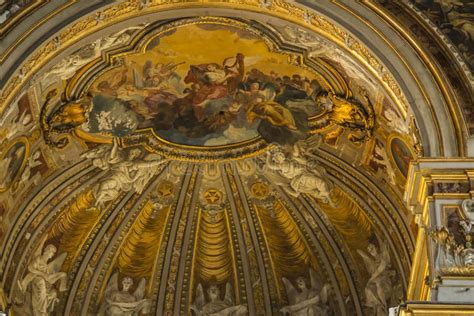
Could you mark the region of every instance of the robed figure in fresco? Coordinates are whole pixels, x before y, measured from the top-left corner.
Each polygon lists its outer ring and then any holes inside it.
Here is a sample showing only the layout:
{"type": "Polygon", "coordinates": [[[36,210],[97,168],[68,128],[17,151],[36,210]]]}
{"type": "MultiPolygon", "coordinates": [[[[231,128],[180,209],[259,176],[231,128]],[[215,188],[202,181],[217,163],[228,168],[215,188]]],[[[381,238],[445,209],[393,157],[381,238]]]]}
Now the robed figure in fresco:
{"type": "Polygon", "coordinates": [[[64,292],[66,289],[67,276],[65,272],[59,272],[67,255],[63,253],[52,260],[56,253],[57,249],[54,245],[49,244],[44,247],[42,254],[41,251],[42,245],[38,248],[34,257],[28,266],[28,274],[20,281],[18,281],[18,288],[21,294],[26,295],[24,307],[27,309],[17,310],[20,315],[46,316],[51,315],[58,300],[58,292],[64,292]]]}

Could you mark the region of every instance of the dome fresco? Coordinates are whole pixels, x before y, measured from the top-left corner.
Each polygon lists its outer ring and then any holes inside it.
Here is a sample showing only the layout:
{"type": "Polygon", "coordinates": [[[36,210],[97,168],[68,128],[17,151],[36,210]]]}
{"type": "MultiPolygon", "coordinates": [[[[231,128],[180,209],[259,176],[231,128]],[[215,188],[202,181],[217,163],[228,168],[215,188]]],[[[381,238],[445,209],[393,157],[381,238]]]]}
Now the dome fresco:
{"type": "Polygon", "coordinates": [[[259,15],[266,7],[266,1],[257,4],[258,11],[242,15],[226,7],[191,13],[185,10],[175,16],[163,9],[163,17],[148,15],[148,0],[112,6],[72,26],[82,31],[62,31],[51,37],[41,58],[23,64],[26,83],[2,92],[0,135],[0,226],[0,284],[15,315],[303,315],[382,315],[406,297],[417,231],[414,216],[403,203],[405,184],[410,175],[410,162],[435,149],[421,139],[420,126],[411,107],[411,98],[378,56],[339,25],[322,16],[280,16],[289,9],[278,0],[273,5],[277,13],[259,15]],[[40,278],[34,272],[45,271],[40,278]]]}

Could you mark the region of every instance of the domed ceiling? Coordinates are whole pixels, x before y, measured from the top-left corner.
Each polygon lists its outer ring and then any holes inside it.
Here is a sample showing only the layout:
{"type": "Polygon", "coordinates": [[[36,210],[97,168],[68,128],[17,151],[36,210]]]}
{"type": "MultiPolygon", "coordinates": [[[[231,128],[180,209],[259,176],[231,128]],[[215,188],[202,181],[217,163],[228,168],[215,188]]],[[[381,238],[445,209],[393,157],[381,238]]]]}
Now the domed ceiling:
{"type": "MultiPolygon", "coordinates": [[[[385,81],[337,41],[292,23],[277,19],[265,21],[209,15],[169,20],[143,20],[90,37],[42,67],[3,112],[1,128],[0,239],[4,250],[1,259],[0,279],[17,315],[132,315],[163,314],[228,315],[301,315],[375,315],[398,303],[405,293],[413,249],[414,221],[401,203],[409,162],[423,151],[405,97],[385,70],[385,81]],[[34,271],[43,269],[47,265],[45,280],[34,276],[34,271]]],[[[350,36],[340,35],[360,50],[367,49],[350,36]]]]}

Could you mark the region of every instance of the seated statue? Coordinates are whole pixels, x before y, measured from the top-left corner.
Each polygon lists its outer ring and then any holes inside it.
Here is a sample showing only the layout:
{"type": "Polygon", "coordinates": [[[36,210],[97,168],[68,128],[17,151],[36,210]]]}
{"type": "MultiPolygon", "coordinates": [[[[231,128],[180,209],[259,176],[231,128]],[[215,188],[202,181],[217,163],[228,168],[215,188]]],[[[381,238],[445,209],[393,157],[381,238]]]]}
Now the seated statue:
{"type": "Polygon", "coordinates": [[[283,315],[296,316],[311,315],[328,316],[330,312],[328,304],[328,294],[329,284],[325,284],[322,288],[317,280],[316,273],[313,269],[310,269],[310,287],[308,288],[305,278],[300,276],[296,280],[296,289],[288,279],[284,278],[282,280],[285,287],[290,305],[281,308],[280,311],[283,315]]]}
{"type": "Polygon", "coordinates": [[[148,313],[150,308],[150,299],[144,299],[145,291],[145,285],[146,281],[143,277],[139,283],[133,294],[129,292],[134,284],[132,277],[124,277],[122,281],[122,289],[119,291],[118,284],[118,273],[115,273],[111,278],[108,284],[105,295],[105,301],[100,310],[98,315],[113,316],[134,316],[141,312],[143,314],[148,313]]]}
{"type": "Polygon", "coordinates": [[[209,299],[207,303],[205,297],[203,288],[201,284],[198,284],[196,291],[196,297],[194,303],[191,308],[196,316],[231,316],[247,315],[247,307],[244,305],[235,305],[233,301],[231,284],[227,282],[226,287],[226,291],[225,295],[224,300],[221,299],[220,294],[220,288],[216,285],[210,285],[207,291],[209,299]]]}

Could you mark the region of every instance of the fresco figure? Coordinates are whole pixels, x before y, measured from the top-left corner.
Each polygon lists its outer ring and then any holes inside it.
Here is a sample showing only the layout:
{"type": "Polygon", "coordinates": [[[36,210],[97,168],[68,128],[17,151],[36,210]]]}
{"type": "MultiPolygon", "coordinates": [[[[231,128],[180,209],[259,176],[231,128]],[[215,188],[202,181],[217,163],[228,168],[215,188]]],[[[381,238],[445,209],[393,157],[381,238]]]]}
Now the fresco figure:
{"type": "Polygon", "coordinates": [[[281,308],[280,311],[283,315],[294,316],[312,315],[325,316],[329,316],[330,310],[328,304],[328,297],[329,283],[321,287],[317,281],[316,272],[311,268],[309,272],[310,276],[310,286],[309,288],[304,277],[299,276],[296,280],[296,289],[290,280],[282,278],[290,305],[281,308]]]}
{"type": "Polygon", "coordinates": [[[67,255],[66,253],[63,253],[54,260],[50,261],[56,254],[57,248],[51,244],[47,244],[41,254],[41,247],[37,250],[36,254],[31,262],[28,266],[28,274],[20,281],[18,281],[18,287],[21,293],[30,295],[31,309],[33,316],[48,316],[53,312],[55,305],[58,301],[58,291],[63,293],[66,289],[67,275],[65,272],[59,272],[67,255]],[[56,291],[55,284],[59,283],[59,287],[56,291]]]}
{"type": "Polygon", "coordinates": [[[210,301],[206,302],[203,286],[199,283],[196,289],[196,297],[191,309],[196,316],[238,316],[247,315],[247,307],[244,305],[235,305],[233,301],[232,287],[230,283],[226,283],[226,291],[224,300],[221,299],[220,294],[220,288],[216,285],[210,285],[207,292],[210,301]]]}
{"type": "Polygon", "coordinates": [[[101,316],[134,316],[149,313],[151,302],[149,299],[144,299],[146,282],[145,277],[141,279],[138,285],[133,293],[130,293],[134,283],[132,278],[128,277],[124,277],[121,282],[122,288],[120,291],[118,284],[118,273],[115,273],[110,279],[105,292],[105,301],[102,305],[98,314],[101,316]]]}
{"type": "Polygon", "coordinates": [[[358,249],[357,252],[361,256],[370,275],[364,290],[365,296],[365,305],[373,309],[373,315],[379,316],[386,315],[388,311],[388,301],[393,290],[392,285],[392,278],[395,272],[390,269],[390,256],[388,246],[384,243],[379,243],[381,247],[377,247],[374,243],[368,243],[367,252],[358,249]]]}
{"type": "Polygon", "coordinates": [[[17,177],[22,167],[23,161],[25,160],[26,150],[25,144],[23,142],[19,142],[10,147],[10,148],[0,162],[0,191],[4,191],[8,189],[13,182],[17,177]]]}
{"type": "Polygon", "coordinates": [[[474,67],[474,54],[472,48],[474,41],[474,4],[472,1],[454,0],[417,0],[413,3],[427,16],[444,32],[457,47],[461,54],[472,70],[474,67]]]}
{"type": "Polygon", "coordinates": [[[57,63],[46,72],[43,75],[41,81],[43,87],[45,87],[52,83],[57,79],[66,80],[70,78],[76,73],[78,69],[94,59],[100,56],[101,52],[114,46],[122,45],[129,41],[132,33],[136,30],[142,29],[147,25],[144,24],[136,26],[132,26],[112,34],[106,37],[99,39],[92,43],[85,46],[78,50],[73,54],[63,59],[57,63]]]}
{"type": "Polygon", "coordinates": [[[31,132],[34,128],[33,119],[30,109],[28,95],[24,94],[17,102],[12,103],[2,116],[0,120],[0,144],[1,144],[12,139],[17,135],[24,135],[31,132]]]}
{"type": "Polygon", "coordinates": [[[159,167],[168,162],[160,156],[152,160],[141,159],[142,151],[138,148],[131,148],[126,155],[124,150],[119,148],[118,141],[114,137],[112,149],[110,146],[102,146],[84,153],[81,157],[91,159],[94,166],[109,172],[99,183],[95,191],[95,203],[93,208],[102,208],[106,202],[114,200],[122,192],[127,192],[133,190],[138,193],[142,192],[148,182],[160,169],[159,167]]]}
{"type": "Polygon", "coordinates": [[[397,138],[393,138],[393,139],[390,143],[390,151],[393,157],[393,159],[397,167],[404,177],[407,177],[410,161],[414,159],[412,154],[405,143],[401,139],[397,138]]]}
{"type": "Polygon", "coordinates": [[[40,177],[41,179],[41,171],[36,171],[33,175],[32,173],[35,169],[35,168],[39,167],[44,164],[43,163],[41,159],[41,153],[39,149],[35,153],[28,158],[27,166],[26,167],[22,174],[21,178],[21,182],[23,183],[27,183],[31,178],[33,182],[36,186],[39,182],[40,177]]]}

